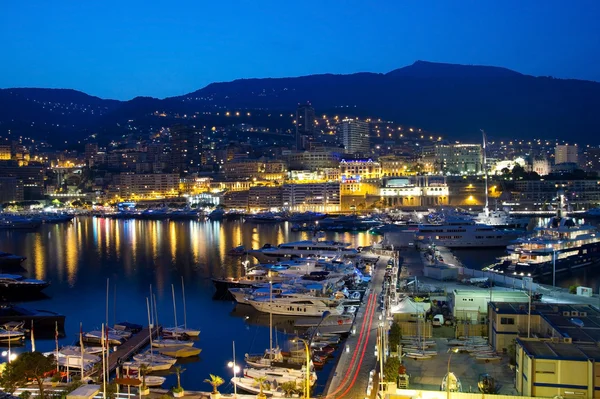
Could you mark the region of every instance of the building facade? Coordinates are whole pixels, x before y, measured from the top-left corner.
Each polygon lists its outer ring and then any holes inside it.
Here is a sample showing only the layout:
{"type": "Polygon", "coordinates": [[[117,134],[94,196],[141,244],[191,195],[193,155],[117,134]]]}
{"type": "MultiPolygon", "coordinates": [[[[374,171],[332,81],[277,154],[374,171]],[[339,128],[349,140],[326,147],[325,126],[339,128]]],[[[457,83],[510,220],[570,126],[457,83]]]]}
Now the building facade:
{"type": "Polygon", "coordinates": [[[368,154],[370,151],[369,126],[367,122],[351,119],[344,119],[340,124],[339,129],[345,151],[350,154],[368,154]]]}
{"type": "Polygon", "coordinates": [[[341,179],[344,181],[351,180],[355,181],[375,179],[380,179],[382,175],[381,164],[370,159],[342,159],[339,164],[341,179]]]}
{"type": "Polygon", "coordinates": [[[305,104],[299,104],[296,113],[295,135],[296,149],[298,151],[308,148],[308,142],[315,138],[315,111],[309,102],[305,104]]]}
{"type": "Polygon", "coordinates": [[[0,204],[13,201],[24,201],[23,181],[14,177],[0,177],[0,204]]]}
{"type": "Polygon", "coordinates": [[[202,162],[202,153],[203,135],[201,130],[186,126],[175,126],[170,129],[171,136],[170,143],[171,150],[170,157],[170,167],[174,172],[187,173],[200,169],[202,162]]]}
{"type": "Polygon", "coordinates": [[[290,154],[287,158],[288,160],[288,165],[290,170],[317,170],[325,168],[333,168],[337,167],[342,157],[341,152],[329,151],[322,151],[316,150],[314,151],[304,151],[290,154]]]}
{"type": "Polygon", "coordinates": [[[435,146],[435,161],[437,164],[437,169],[444,173],[457,174],[478,174],[483,172],[483,156],[481,144],[439,144],[435,146]]]}
{"type": "Polygon", "coordinates": [[[326,183],[290,184],[283,185],[283,189],[282,202],[283,208],[292,212],[304,212],[308,211],[317,212],[336,212],[340,210],[340,183],[336,182],[330,182],[326,183]]]}
{"type": "Polygon", "coordinates": [[[180,178],[178,173],[135,174],[133,173],[122,173],[119,175],[114,176],[111,193],[122,198],[131,198],[135,197],[150,198],[159,198],[179,196],[179,188],[180,178]]]}
{"type": "Polygon", "coordinates": [[[555,148],[555,164],[572,163],[578,164],[579,157],[578,156],[578,145],[570,145],[566,144],[564,145],[557,145],[555,148]]]}

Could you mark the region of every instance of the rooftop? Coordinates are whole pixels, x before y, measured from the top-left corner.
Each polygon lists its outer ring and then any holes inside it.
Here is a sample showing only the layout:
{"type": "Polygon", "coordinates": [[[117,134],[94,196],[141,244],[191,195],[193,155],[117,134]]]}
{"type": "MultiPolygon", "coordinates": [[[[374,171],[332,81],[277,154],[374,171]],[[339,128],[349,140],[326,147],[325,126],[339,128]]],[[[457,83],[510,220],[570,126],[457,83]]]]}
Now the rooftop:
{"type": "Polygon", "coordinates": [[[594,345],[583,345],[564,343],[556,343],[548,341],[541,341],[537,340],[533,341],[522,339],[518,339],[518,341],[528,356],[540,359],[552,359],[567,360],[588,361],[586,360],[600,361],[600,348],[594,345]]]}

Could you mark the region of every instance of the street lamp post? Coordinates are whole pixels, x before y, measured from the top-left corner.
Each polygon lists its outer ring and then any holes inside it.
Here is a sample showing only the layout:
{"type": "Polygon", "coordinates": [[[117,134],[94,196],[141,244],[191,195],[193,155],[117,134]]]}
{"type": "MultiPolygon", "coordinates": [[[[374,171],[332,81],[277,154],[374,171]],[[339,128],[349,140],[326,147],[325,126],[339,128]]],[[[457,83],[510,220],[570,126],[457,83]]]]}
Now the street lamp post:
{"type": "Polygon", "coordinates": [[[456,348],[448,351],[450,354],[448,361],[447,367],[446,384],[446,389],[447,399],[450,399],[450,365],[451,359],[453,354],[458,352],[458,348],[456,348]]]}
{"type": "Polygon", "coordinates": [[[235,380],[237,376],[237,373],[240,371],[240,367],[236,364],[235,359],[235,341],[232,342],[233,350],[233,361],[228,363],[228,368],[232,368],[234,380],[234,397],[237,398],[237,383],[235,380]]]}
{"type": "Polygon", "coordinates": [[[306,358],[305,383],[305,387],[304,388],[305,394],[304,398],[309,399],[310,397],[310,346],[309,342],[304,339],[300,338],[296,338],[295,340],[300,341],[304,344],[305,348],[306,358]]]}
{"type": "Polygon", "coordinates": [[[555,288],[555,283],[556,265],[556,249],[553,249],[553,284],[553,288],[555,288]]]}

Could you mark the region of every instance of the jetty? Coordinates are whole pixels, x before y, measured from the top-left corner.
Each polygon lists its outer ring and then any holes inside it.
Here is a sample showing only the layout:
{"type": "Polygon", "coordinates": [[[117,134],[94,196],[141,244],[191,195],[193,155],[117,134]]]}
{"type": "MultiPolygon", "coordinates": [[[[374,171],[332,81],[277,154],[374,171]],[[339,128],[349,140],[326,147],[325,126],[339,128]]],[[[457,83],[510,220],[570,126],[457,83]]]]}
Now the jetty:
{"type": "MultiPolygon", "coordinates": [[[[130,358],[141,350],[141,349],[150,344],[150,333],[149,328],[147,325],[139,332],[135,334],[121,345],[117,347],[117,350],[109,354],[107,367],[110,374],[119,367],[120,363],[130,358]]],[[[152,329],[152,339],[157,338],[160,334],[162,327],[158,326],[152,329]]],[[[91,375],[99,374],[103,370],[99,370],[91,375]]]]}

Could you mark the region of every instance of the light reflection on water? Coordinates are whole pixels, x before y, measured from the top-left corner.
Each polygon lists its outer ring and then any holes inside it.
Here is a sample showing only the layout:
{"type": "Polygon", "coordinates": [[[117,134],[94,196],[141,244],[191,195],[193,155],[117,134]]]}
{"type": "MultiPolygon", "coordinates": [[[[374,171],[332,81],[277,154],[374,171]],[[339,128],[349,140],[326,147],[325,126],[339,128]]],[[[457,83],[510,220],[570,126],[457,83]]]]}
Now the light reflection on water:
{"type": "MultiPolygon", "coordinates": [[[[244,353],[261,352],[268,346],[268,329],[265,325],[265,318],[255,315],[246,321],[245,315],[254,313],[249,309],[235,309],[233,302],[213,300],[212,276],[228,276],[239,277],[242,273],[242,258],[227,256],[228,250],[241,244],[250,247],[258,248],[264,245],[311,238],[311,234],[306,232],[290,232],[288,224],[268,225],[254,225],[241,222],[223,222],[118,220],[84,217],[65,224],[44,225],[34,233],[0,231],[0,250],[26,256],[24,275],[52,281],[46,292],[49,299],[23,304],[27,307],[51,310],[67,315],[65,327],[66,336],[60,344],[72,344],[77,338],[81,321],[85,330],[97,329],[105,321],[106,279],[110,279],[109,323],[126,320],[146,325],[146,300],[151,283],[157,297],[158,313],[162,324],[173,325],[173,307],[171,297],[171,283],[175,286],[177,300],[178,320],[183,320],[181,297],[181,276],[185,278],[188,325],[202,329],[198,345],[203,351],[198,362],[186,364],[187,372],[182,375],[182,384],[189,389],[208,390],[208,385],[201,383],[210,373],[222,375],[228,382],[230,373],[226,366],[230,358],[231,342],[235,339],[240,358],[244,353]]],[[[334,233],[325,238],[350,242],[355,246],[368,246],[376,237],[366,234],[334,233]]],[[[51,351],[54,347],[54,340],[40,340],[35,342],[38,350],[51,351]]],[[[169,375],[166,388],[174,384],[174,377],[169,375]]]]}

